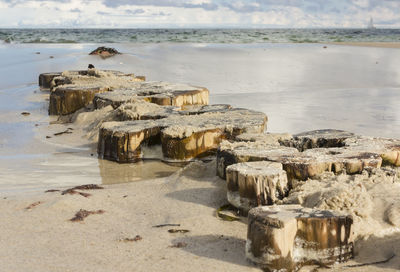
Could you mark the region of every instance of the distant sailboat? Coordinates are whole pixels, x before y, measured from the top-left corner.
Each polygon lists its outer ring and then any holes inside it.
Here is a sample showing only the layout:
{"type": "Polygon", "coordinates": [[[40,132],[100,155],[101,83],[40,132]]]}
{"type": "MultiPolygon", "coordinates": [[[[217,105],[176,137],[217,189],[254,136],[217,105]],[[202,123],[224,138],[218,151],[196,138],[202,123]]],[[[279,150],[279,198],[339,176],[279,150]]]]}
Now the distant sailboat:
{"type": "Polygon", "coordinates": [[[376,28],[373,23],[373,18],[371,17],[367,28],[370,29],[376,29],[376,28]]]}

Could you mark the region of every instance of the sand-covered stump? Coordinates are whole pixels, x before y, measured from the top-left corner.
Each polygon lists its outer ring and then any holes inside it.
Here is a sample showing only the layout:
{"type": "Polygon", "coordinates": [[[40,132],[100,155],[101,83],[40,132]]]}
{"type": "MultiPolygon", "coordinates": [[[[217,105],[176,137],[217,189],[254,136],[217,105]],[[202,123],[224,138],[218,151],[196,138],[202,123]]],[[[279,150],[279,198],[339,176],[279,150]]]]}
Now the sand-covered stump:
{"type": "Polygon", "coordinates": [[[50,94],[49,113],[51,115],[65,115],[73,113],[78,110],[90,104],[92,101],[96,93],[105,92],[109,91],[109,87],[103,87],[99,86],[95,87],[88,86],[74,87],[67,86],[65,87],[58,87],[50,94]]]}
{"type": "Polygon", "coordinates": [[[235,141],[248,142],[261,142],[265,144],[277,145],[281,145],[281,142],[285,141],[289,141],[293,139],[292,135],[288,133],[265,133],[259,134],[243,133],[245,134],[238,135],[235,139],[235,141]]]}
{"type": "Polygon", "coordinates": [[[353,231],[352,229],[353,221],[352,217],[328,210],[321,210],[304,208],[299,205],[282,205],[278,206],[266,206],[254,208],[249,211],[248,220],[248,230],[246,248],[246,255],[249,260],[258,264],[264,269],[268,271],[298,271],[302,266],[312,264],[329,265],[338,262],[344,262],[353,257],[353,231]]]}
{"type": "Polygon", "coordinates": [[[269,139],[265,141],[243,142],[235,142],[223,141],[217,151],[217,172],[218,176],[224,179],[226,178],[226,168],[230,165],[243,162],[262,161],[281,162],[285,158],[291,156],[295,156],[299,154],[299,152],[296,148],[283,146],[279,145],[278,141],[269,139]]]}
{"type": "MultiPolygon", "coordinates": [[[[70,114],[88,105],[93,101],[95,94],[109,91],[113,89],[129,86],[134,83],[143,80],[135,77],[133,74],[127,74],[117,71],[112,71],[92,69],[76,71],[68,71],[61,73],[61,75],[53,77],[49,87],[51,91],[50,95],[49,114],[52,115],[65,115],[70,114]]],[[[46,74],[42,74],[38,77],[46,78],[46,74]]]]}
{"type": "Polygon", "coordinates": [[[120,106],[115,110],[117,114],[119,121],[144,120],[153,120],[165,118],[169,117],[169,116],[178,114],[179,107],[169,106],[160,106],[156,104],[144,101],[145,100],[138,100],[135,102],[127,103],[120,106]]]}
{"type": "Polygon", "coordinates": [[[346,147],[357,152],[362,151],[366,153],[370,153],[377,154],[382,158],[382,164],[396,167],[400,167],[400,140],[398,139],[381,138],[363,137],[353,137],[355,138],[350,138],[345,141],[345,147],[346,147]]]}
{"type": "Polygon", "coordinates": [[[266,115],[260,112],[241,109],[231,109],[227,111],[206,113],[195,115],[183,115],[178,113],[169,115],[168,117],[151,121],[142,120],[121,122],[112,122],[104,123],[100,130],[99,136],[98,151],[99,157],[119,162],[132,162],[137,160],[140,156],[140,149],[142,145],[154,144],[161,143],[163,156],[168,159],[183,161],[199,157],[208,155],[216,150],[223,139],[232,139],[238,135],[245,132],[260,133],[264,131],[267,120],[266,115]]]}
{"type": "Polygon", "coordinates": [[[226,168],[227,192],[227,198],[229,203],[241,210],[246,212],[251,208],[263,205],[269,205],[273,204],[287,196],[289,189],[286,173],[282,168],[282,164],[273,162],[260,161],[262,162],[253,162],[234,164],[226,168]]]}
{"type": "Polygon", "coordinates": [[[293,136],[293,139],[285,140],[281,141],[283,145],[285,145],[299,149],[299,151],[304,151],[308,149],[316,148],[320,148],[341,147],[345,145],[345,140],[349,138],[354,137],[353,133],[341,130],[328,129],[319,130],[309,131],[297,134],[293,136]]]}
{"type": "Polygon", "coordinates": [[[379,168],[383,165],[400,166],[400,141],[392,139],[371,138],[356,136],[349,132],[330,130],[324,130],[322,134],[321,131],[313,131],[301,134],[303,138],[296,136],[291,139],[274,139],[269,135],[259,136],[252,141],[231,143],[225,142],[222,143],[217,153],[217,173],[221,178],[225,178],[225,170],[227,166],[240,162],[257,161],[270,161],[282,163],[284,169],[287,173],[289,179],[306,180],[309,178],[313,178],[327,171],[337,174],[343,173],[351,175],[360,173],[367,168],[379,168]]]}
{"type": "Polygon", "coordinates": [[[39,87],[43,88],[44,89],[49,89],[51,87],[51,83],[54,78],[60,76],[61,74],[61,72],[55,72],[53,73],[43,73],[39,75],[39,87]]]}
{"type": "Polygon", "coordinates": [[[186,84],[182,84],[154,81],[156,82],[139,82],[135,84],[131,84],[124,89],[117,89],[107,93],[98,94],[95,96],[94,103],[96,108],[100,108],[111,105],[116,108],[123,104],[136,101],[140,99],[149,102],[164,106],[171,106],[182,107],[186,105],[206,105],[209,101],[209,92],[206,88],[194,86],[186,84]]]}

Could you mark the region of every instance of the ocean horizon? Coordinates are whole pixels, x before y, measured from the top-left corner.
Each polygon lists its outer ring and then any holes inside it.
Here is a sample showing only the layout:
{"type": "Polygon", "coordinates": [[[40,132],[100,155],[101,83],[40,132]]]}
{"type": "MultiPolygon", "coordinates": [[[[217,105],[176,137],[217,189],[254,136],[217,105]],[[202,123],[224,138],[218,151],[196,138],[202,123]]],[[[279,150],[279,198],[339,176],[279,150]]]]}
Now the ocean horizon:
{"type": "Polygon", "coordinates": [[[231,43],[236,44],[245,43],[318,43],[341,42],[400,42],[400,29],[383,28],[381,29],[359,28],[0,28],[0,42],[3,43],[172,43],[231,43]]]}

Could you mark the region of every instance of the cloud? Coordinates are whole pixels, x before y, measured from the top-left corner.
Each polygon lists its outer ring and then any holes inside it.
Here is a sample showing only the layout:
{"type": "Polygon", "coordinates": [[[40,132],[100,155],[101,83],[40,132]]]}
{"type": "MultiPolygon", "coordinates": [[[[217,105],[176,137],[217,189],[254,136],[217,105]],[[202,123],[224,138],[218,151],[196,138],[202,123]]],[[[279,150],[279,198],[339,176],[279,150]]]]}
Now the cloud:
{"type": "Polygon", "coordinates": [[[208,2],[195,2],[191,1],[173,0],[142,0],[144,1],[136,0],[103,0],[103,3],[108,7],[131,6],[147,6],[166,7],[189,8],[200,8],[206,10],[215,10],[219,7],[217,4],[208,2]]]}
{"type": "Polygon", "coordinates": [[[146,12],[142,9],[138,9],[130,10],[131,9],[127,10],[126,9],[125,13],[132,15],[142,14],[146,12]]]}
{"type": "Polygon", "coordinates": [[[365,27],[372,16],[377,27],[400,27],[400,0],[336,0],[332,1],[322,0],[0,0],[0,27],[13,27],[22,22],[24,26],[57,27],[111,27],[115,26],[122,27],[259,27],[365,27]]]}

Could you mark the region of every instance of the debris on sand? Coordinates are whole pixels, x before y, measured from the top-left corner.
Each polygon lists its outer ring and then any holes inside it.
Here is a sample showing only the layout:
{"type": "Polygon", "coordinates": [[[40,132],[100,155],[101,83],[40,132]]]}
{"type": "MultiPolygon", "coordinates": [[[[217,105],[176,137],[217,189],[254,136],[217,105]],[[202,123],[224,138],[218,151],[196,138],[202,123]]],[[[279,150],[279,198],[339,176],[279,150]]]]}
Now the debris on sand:
{"type": "Polygon", "coordinates": [[[140,235],[137,235],[133,238],[125,238],[118,240],[121,242],[135,242],[139,241],[143,239],[140,235]]]}
{"type": "Polygon", "coordinates": [[[92,195],[88,193],[79,192],[76,190],[90,190],[103,189],[105,188],[95,184],[87,184],[85,185],[75,186],[75,187],[65,190],[61,192],[61,195],[70,194],[79,194],[85,197],[88,197],[92,195]]]}
{"type": "Polygon", "coordinates": [[[218,217],[225,221],[240,221],[240,217],[238,215],[238,209],[232,205],[230,204],[226,204],[218,208],[216,212],[217,216],[218,217]]]}
{"type": "Polygon", "coordinates": [[[72,134],[72,131],[70,130],[74,130],[72,128],[68,128],[67,130],[60,132],[52,134],[55,136],[59,136],[63,134],[72,134]]]}
{"type": "Polygon", "coordinates": [[[43,203],[42,201],[39,201],[35,202],[31,204],[27,207],[24,209],[29,210],[30,210],[35,207],[43,203]]]}
{"type": "Polygon", "coordinates": [[[174,224],[166,223],[168,224],[163,224],[152,226],[154,228],[158,228],[170,226],[171,227],[178,227],[182,225],[178,224],[174,224]]]}
{"type": "Polygon", "coordinates": [[[185,233],[190,232],[189,230],[185,229],[169,229],[168,232],[171,233],[185,233]]]}
{"type": "Polygon", "coordinates": [[[178,242],[174,244],[168,247],[172,248],[182,248],[187,246],[187,243],[183,242],[178,242]]]}
{"type": "Polygon", "coordinates": [[[82,221],[87,217],[92,214],[103,214],[105,212],[104,210],[90,211],[82,209],[78,211],[72,219],[70,219],[71,222],[75,222],[82,221]]]}
{"type": "Polygon", "coordinates": [[[55,192],[59,192],[61,190],[55,189],[48,189],[50,190],[46,190],[45,193],[55,192]]]}

